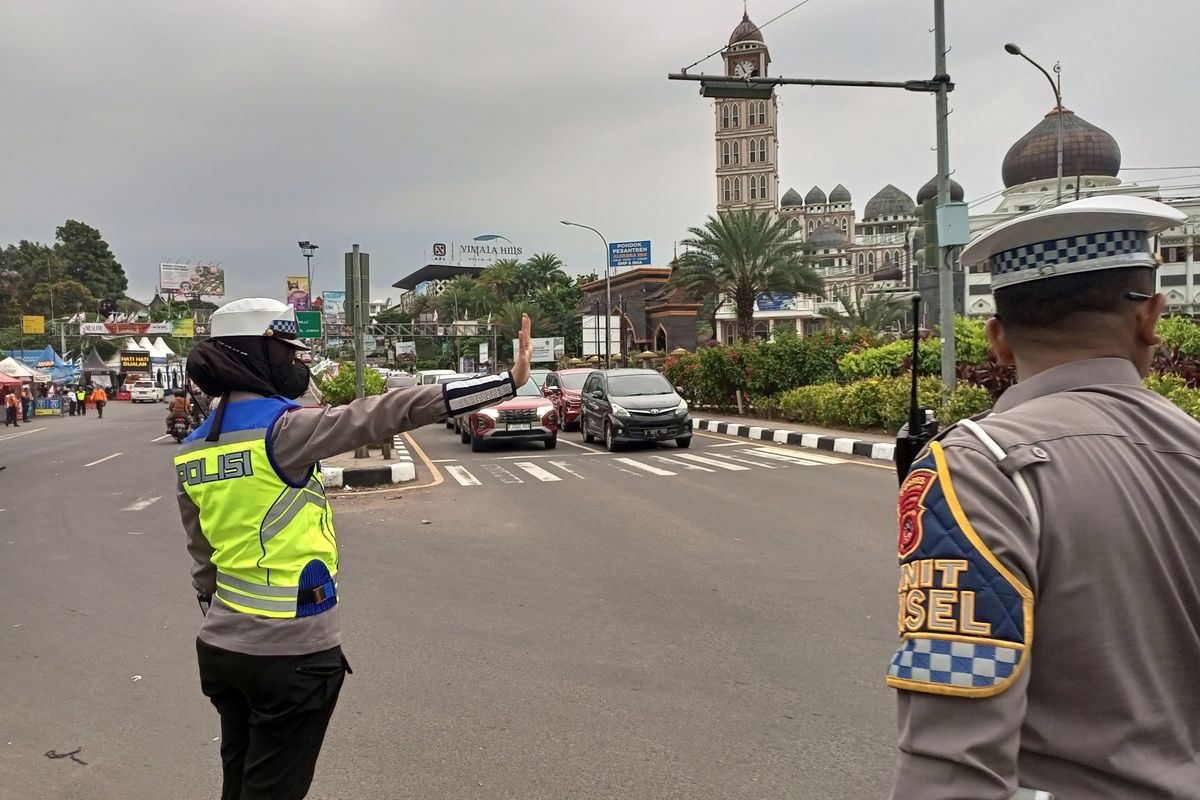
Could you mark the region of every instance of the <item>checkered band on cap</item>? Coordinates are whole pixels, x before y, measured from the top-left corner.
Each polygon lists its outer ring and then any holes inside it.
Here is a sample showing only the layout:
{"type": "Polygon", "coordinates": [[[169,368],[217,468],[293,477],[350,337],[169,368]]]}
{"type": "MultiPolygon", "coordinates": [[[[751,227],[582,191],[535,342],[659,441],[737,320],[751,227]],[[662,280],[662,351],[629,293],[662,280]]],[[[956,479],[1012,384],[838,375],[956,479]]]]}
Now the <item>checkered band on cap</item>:
{"type": "Polygon", "coordinates": [[[294,339],[298,337],[298,322],[295,320],[278,320],[273,320],[268,326],[265,335],[278,337],[284,339],[294,339]]]}
{"type": "Polygon", "coordinates": [[[1149,237],[1145,231],[1127,230],[1116,230],[1048,240],[1000,252],[990,257],[992,287],[1056,275],[1121,266],[1156,266],[1149,248],[1149,237]]]}
{"type": "Polygon", "coordinates": [[[959,687],[989,687],[1000,683],[1012,675],[1020,659],[1019,649],[990,644],[914,637],[905,640],[893,657],[888,672],[890,677],[917,682],[959,687]]]}

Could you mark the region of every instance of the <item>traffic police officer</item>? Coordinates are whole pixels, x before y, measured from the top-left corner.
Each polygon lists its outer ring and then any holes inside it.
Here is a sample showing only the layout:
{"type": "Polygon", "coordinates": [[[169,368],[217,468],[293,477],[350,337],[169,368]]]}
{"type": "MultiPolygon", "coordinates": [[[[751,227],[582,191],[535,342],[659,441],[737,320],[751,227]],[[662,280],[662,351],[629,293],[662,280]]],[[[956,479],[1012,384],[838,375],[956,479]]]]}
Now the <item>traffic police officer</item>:
{"type": "Polygon", "coordinates": [[[1140,198],[1105,195],[1012,219],[984,233],[961,254],[964,266],[988,263],[997,312],[986,328],[999,360],[1015,365],[1020,382],[1004,393],[989,416],[957,425],[930,445],[915,462],[898,495],[899,647],[891,661],[886,682],[898,690],[899,756],[892,797],[907,800],[1003,800],[1023,786],[1051,792],[1059,799],[1200,798],[1200,424],[1141,383],[1151,366],[1164,297],[1156,292],[1152,236],[1187,219],[1168,205],[1140,198]]]}
{"type": "Polygon", "coordinates": [[[178,501],[193,563],[192,579],[206,614],[197,643],[202,690],[221,715],[222,800],[287,800],[304,797],[348,666],[341,649],[337,545],[331,510],[322,487],[320,460],[510,396],[529,378],[530,318],[523,317],[519,350],[512,373],[391,392],[332,408],[302,408],[293,401],[309,387],[309,373],[295,356],[302,349],[293,308],[272,299],[250,298],[229,303],[212,314],[210,339],[195,346],[187,361],[188,376],[207,394],[221,397],[221,404],[183,443],[174,459],[178,477],[178,501]]]}

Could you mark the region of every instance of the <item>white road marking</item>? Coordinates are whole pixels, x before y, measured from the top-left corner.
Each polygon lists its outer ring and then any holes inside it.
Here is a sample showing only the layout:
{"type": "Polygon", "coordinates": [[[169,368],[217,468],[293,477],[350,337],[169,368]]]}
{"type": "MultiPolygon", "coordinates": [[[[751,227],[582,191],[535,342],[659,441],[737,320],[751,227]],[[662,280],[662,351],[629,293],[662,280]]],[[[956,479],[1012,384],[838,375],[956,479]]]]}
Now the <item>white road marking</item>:
{"type": "Polygon", "coordinates": [[[0,441],[7,441],[7,440],[33,434],[47,429],[43,427],[17,433],[13,433],[2,436],[0,436],[0,441]]]}
{"type": "Polygon", "coordinates": [[[155,443],[170,437],[173,435],[168,433],[151,440],[150,439],[151,443],[155,443]]]}
{"type": "Polygon", "coordinates": [[[650,457],[651,459],[665,463],[671,464],[688,470],[699,471],[710,473],[715,472],[715,470],[681,461],[668,457],[655,455],[650,457]]]}
{"type": "Polygon", "coordinates": [[[749,465],[769,469],[775,469],[780,467],[780,464],[769,464],[740,457],[723,452],[711,454],[715,457],[723,458],[749,465]]]}
{"type": "Polygon", "coordinates": [[[142,498],[121,510],[131,512],[143,510],[159,500],[162,496],[154,496],[156,497],[142,498]]]}
{"type": "Polygon", "coordinates": [[[668,470],[662,469],[648,465],[631,458],[616,458],[614,460],[647,472],[653,475],[664,476],[672,476],[678,474],[668,470]]]}
{"type": "Polygon", "coordinates": [[[447,466],[446,470],[461,486],[476,486],[481,485],[481,482],[463,466],[447,466]]]}
{"type": "Polygon", "coordinates": [[[90,467],[103,462],[110,460],[124,454],[122,452],[118,452],[87,464],[83,465],[85,467],[90,467]]]}
{"type": "Polygon", "coordinates": [[[745,446],[746,442],[736,441],[734,442],[728,442],[717,444],[709,445],[707,449],[715,448],[720,447],[726,447],[745,446]]]}
{"type": "Polygon", "coordinates": [[[514,466],[518,467],[540,481],[547,482],[554,482],[563,480],[560,477],[531,462],[514,462],[514,466]]]}
{"type": "Polygon", "coordinates": [[[460,459],[454,458],[448,459],[431,459],[431,463],[453,463],[458,461],[460,459]]]}
{"type": "Polygon", "coordinates": [[[771,447],[757,447],[757,451],[764,454],[771,453],[803,461],[810,461],[825,464],[838,464],[849,463],[844,459],[806,452],[801,453],[791,450],[787,450],[771,447]]]}
{"type": "Polygon", "coordinates": [[[130,531],[132,532],[127,532],[127,535],[143,535],[143,532],[137,531],[130,531]]]}
{"type": "Polygon", "coordinates": [[[582,480],[585,479],[584,476],[572,469],[567,462],[561,461],[553,460],[548,463],[554,466],[570,475],[582,480]]]}
{"type": "Polygon", "coordinates": [[[525,482],[515,474],[495,464],[483,464],[483,468],[503,483],[508,484],[520,484],[525,482]]]}
{"type": "MultiPolygon", "coordinates": [[[[817,460],[790,454],[781,454],[768,451],[761,449],[757,449],[752,452],[755,457],[769,459],[782,463],[791,464],[801,466],[818,466],[829,462],[817,460]]],[[[839,460],[830,460],[834,463],[843,463],[839,460]]]]}
{"type": "Polygon", "coordinates": [[[553,457],[547,454],[546,454],[524,454],[520,455],[498,457],[497,460],[508,460],[526,459],[549,458],[553,457]]]}
{"type": "Polygon", "coordinates": [[[708,465],[731,471],[749,471],[750,467],[732,464],[713,458],[690,454],[679,453],[676,457],[699,463],[708,465]]]}
{"type": "Polygon", "coordinates": [[[585,451],[590,454],[603,454],[604,451],[560,437],[559,438],[560,443],[569,445],[585,451]]]}

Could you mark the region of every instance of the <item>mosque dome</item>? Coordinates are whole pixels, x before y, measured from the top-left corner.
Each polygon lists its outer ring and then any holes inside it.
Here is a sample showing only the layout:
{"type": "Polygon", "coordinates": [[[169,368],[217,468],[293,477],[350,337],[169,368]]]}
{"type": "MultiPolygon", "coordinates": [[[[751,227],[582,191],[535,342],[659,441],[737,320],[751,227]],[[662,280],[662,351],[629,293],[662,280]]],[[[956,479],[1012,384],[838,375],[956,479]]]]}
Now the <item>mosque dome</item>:
{"type": "Polygon", "coordinates": [[[910,217],[914,214],[915,204],[912,198],[904,192],[893,185],[889,183],[869,200],[864,210],[863,219],[868,220],[883,217],[893,216],[910,217]]]}
{"type": "Polygon", "coordinates": [[[804,201],[800,194],[793,188],[789,188],[787,192],[782,196],[780,203],[781,208],[786,207],[804,206],[804,201]]]}
{"type": "Polygon", "coordinates": [[[851,195],[844,185],[839,183],[830,193],[828,199],[830,203],[851,203],[851,195]]]}
{"type": "Polygon", "coordinates": [[[748,18],[748,13],[744,13],[743,19],[731,34],[729,41],[729,45],[733,45],[738,43],[751,41],[756,42],[764,42],[759,28],[748,18]]]}
{"type": "Polygon", "coordinates": [[[806,205],[822,205],[827,203],[827,197],[823,190],[814,185],[805,196],[804,201],[806,205]]]}
{"type": "Polygon", "coordinates": [[[808,243],[815,249],[840,249],[846,245],[846,239],[844,234],[840,230],[828,225],[822,225],[808,236],[808,243]]]}
{"type": "MultiPolygon", "coordinates": [[[[1068,109],[1062,108],[1063,142],[1062,176],[1117,176],[1121,163],[1120,149],[1116,141],[1109,133],[1079,117],[1068,109]]],[[[1003,160],[1002,177],[1006,188],[1034,181],[1057,178],[1057,146],[1058,116],[1056,108],[1050,112],[1033,128],[1012,145],[1003,160]]]]}
{"type": "MultiPolygon", "coordinates": [[[[936,176],[920,188],[916,196],[916,204],[920,205],[928,199],[937,197],[937,180],[936,176]]],[[[964,191],[960,184],[959,184],[951,178],[950,183],[950,200],[953,202],[961,202],[964,198],[964,191]]]]}

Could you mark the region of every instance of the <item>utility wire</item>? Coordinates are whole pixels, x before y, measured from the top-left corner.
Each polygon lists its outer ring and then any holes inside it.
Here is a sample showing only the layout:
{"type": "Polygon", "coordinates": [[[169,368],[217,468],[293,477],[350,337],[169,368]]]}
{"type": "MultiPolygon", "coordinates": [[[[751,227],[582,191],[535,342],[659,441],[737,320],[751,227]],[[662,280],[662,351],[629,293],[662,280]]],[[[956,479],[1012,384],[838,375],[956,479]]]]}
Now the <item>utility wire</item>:
{"type": "MultiPolygon", "coordinates": [[[[774,22],[813,0],[802,0],[800,2],[758,27],[760,31],[774,22]]],[[[681,72],[685,73],[693,67],[702,63],[712,57],[720,53],[728,47],[727,43],[711,53],[682,69],[681,72]]]]}
{"type": "Polygon", "coordinates": [[[1200,165],[1185,165],[1183,166],[1151,167],[1121,167],[1119,171],[1166,171],[1175,170],[1196,169],[1200,169],[1200,165]]]}

